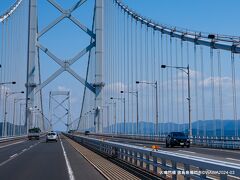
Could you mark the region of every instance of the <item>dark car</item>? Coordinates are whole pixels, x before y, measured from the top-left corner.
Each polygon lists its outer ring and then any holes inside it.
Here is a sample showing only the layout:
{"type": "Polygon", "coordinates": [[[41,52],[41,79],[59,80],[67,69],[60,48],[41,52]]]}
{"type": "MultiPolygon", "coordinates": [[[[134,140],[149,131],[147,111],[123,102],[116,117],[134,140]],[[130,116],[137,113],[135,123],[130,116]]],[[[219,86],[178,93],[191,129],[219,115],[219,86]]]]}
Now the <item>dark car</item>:
{"type": "Polygon", "coordinates": [[[166,138],[166,147],[183,146],[181,147],[187,146],[189,149],[190,145],[190,138],[189,140],[188,136],[181,132],[171,132],[166,138]]]}
{"type": "Polygon", "coordinates": [[[90,133],[90,131],[85,131],[84,133],[85,135],[89,135],[90,133]]]}

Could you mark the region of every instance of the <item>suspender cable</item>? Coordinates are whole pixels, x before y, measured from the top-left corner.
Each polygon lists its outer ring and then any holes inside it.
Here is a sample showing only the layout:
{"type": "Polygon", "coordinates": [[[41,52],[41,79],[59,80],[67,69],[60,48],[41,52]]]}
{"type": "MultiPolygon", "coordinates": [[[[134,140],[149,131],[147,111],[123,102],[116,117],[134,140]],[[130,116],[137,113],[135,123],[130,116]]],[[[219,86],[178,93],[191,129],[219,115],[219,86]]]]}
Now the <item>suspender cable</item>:
{"type": "MultiPolygon", "coordinates": [[[[148,47],[149,43],[148,36],[148,26],[146,26],[145,37],[145,59],[146,75],[146,80],[149,81],[149,75],[148,77],[149,73],[148,68],[149,64],[148,59],[148,47]]],[[[149,90],[149,86],[146,86],[147,91],[145,92],[147,93],[146,96],[146,100],[147,104],[146,102],[147,108],[146,106],[147,110],[147,119],[146,117],[147,121],[147,133],[150,134],[150,126],[149,111],[149,94],[150,96],[149,90]]]]}
{"type": "Polygon", "coordinates": [[[139,64],[138,59],[138,47],[139,49],[138,42],[138,23],[135,19],[135,63],[134,63],[136,68],[135,71],[135,77],[132,83],[135,84],[135,89],[132,91],[136,92],[136,105],[135,103],[136,111],[136,120],[135,124],[136,122],[135,134],[139,135],[139,115],[138,98],[138,91],[137,84],[135,82],[138,78],[139,80],[138,73],[139,75],[138,71],[140,62],[139,64]]]}
{"type": "Polygon", "coordinates": [[[221,127],[221,135],[220,135],[223,140],[224,136],[224,128],[223,113],[223,104],[222,89],[222,80],[221,65],[221,57],[220,50],[217,51],[218,61],[218,82],[219,86],[218,84],[219,90],[218,88],[219,92],[219,111],[220,115],[221,127]]]}
{"type": "MultiPolygon", "coordinates": [[[[172,68],[168,69],[170,70],[170,90],[171,88],[170,95],[170,102],[171,120],[170,118],[171,122],[170,120],[171,126],[171,131],[175,131],[174,128],[174,113],[173,115],[174,110],[173,107],[174,109],[173,104],[173,70],[172,68]]],[[[170,66],[173,66],[173,52],[172,47],[173,49],[172,45],[173,47],[172,42],[172,38],[170,35],[170,66]]]]}
{"type": "Polygon", "coordinates": [[[233,103],[233,116],[235,127],[235,134],[234,132],[235,140],[238,136],[238,129],[237,124],[238,126],[237,120],[238,122],[237,115],[237,101],[236,86],[235,68],[235,58],[234,53],[231,53],[231,63],[232,79],[232,95],[233,101],[232,99],[233,103]]]}
{"type": "Polygon", "coordinates": [[[214,65],[213,52],[213,48],[210,48],[210,64],[211,68],[210,66],[211,70],[211,88],[212,104],[212,120],[214,121],[213,124],[213,134],[212,134],[215,138],[216,136],[216,125],[215,110],[215,90],[214,75],[214,65]]]}
{"type": "MultiPolygon", "coordinates": [[[[161,71],[161,76],[160,74],[161,78],[161,103],[162,101],[161,105],[162,113],[161,111],[162,115],[162,132],[161,136],[162,135],[166,132],[165,125],[165,103],[164,98],[165,100],[164,91],[164,82],[163,71],[161,71]]],[[[163,47],[163,35],[161,32],[160,36],[161,46],[160,53],[161,51],[161,59],[160,57],[161,64],[164,64],[163,47]]]]}
{"type": "MultiPolygon", "coordinates": [[[[130,51],[129,53],[130,49],[129,51],[130,47],[129,46],[130,42],[130,38],[129,29],[130,29],[129,24],[129,18],[130,18],[128,14],[127,16],[127,43],[128,41],[127,46],[127,85],[128,83],[127,88],[127,92],[131,91],[130,90],[130,51]]],[[[130,116],[130,109],[129,111],[130,106],[129,97],[129,93],[127,93],[127,99],[128,99],[127,103],[128,101],[127,106],[128,111],[127,122],[128,122],[127,125],[128,123],[126,130],[127,128],[127,134],[129,134],[129,130],[130,116]]]]}
{"type": "MultiPolygon", "coordinates": [[[[170,106],[169,99],[169,82],[168,84],[169,80],[169,74],[167,69],[166,73],[166,77],[167,79],[166,83],[167,87],[166,86],[167,90],[167,93],[166,91],[167,95],[167,131],[169,134],[170,130],[170,118],[169,107],[170,109],[169,104],[170,106]]],[[[168,47],[169,49],[168,42],[168,37],[169,36],[165,35],[166,45],[166,64],[169,64],[168,55],[168,47]]]]}
{"type": "MultiPolygon", "coordinates": [[[[145,110],[144,112],[144,104],[143,106],[144,98],[143,93],[142,86],[138,86],[138,90],[140,99],[139,98],[140,102],[140,109],[141,107],[140,114],[141,119],[140,128],[140,132],[141,130],[140,135],[145,134],[144,131],[144,120],[145,122],[144,117],[145,117],[144,114],[145,110]]],[[[143,46],[143,26],[141,22],[140,27],[140,53],[139,51],[140,55],[140,80],[144,79],[143,78],[143,74],[144,70],[143,68],[144,62],[143,56],[144,58],[143,49],[144,49],[143,46]]]]}
{"type": "Polygon", "coordinates": [[[201,53],[201,83],[202,81],[201,85],[201,89],[202,103],[202,119],[204,122],[203,136],[206,138],[206,129],[205,114],[205,95],[204,80],[204,63],[203,52],[203,48],[202,45],[200,49],[201,53]]]}
{"type": "MultiPolygon", "coordinates": [[[[134,31],[133,24],[133,18],[131,18],[131,24],[130,28],[131,32],[131,44],[130,42],[131,48],[130,46],[131,51],[130,66],[131,64],[130,68],[131,74],[131,79],[130,81],[131,87],[130,91],[127,93],[129,94],[129,92],[132,92],[133,92],[133,85],[134,79],[133,81],[134,70],[136,66],[134,67],[133,63],[134,57],[133,42],[134,41],[133,36],[133,29],[134,31]]],[[[133,110],[134,112],[133,96],[131,94],[129,101],[131,98],[131,108],[130,106],[131,110],[131,134],[135,133],[134,132],[133,125],[134,125],[134,121],[133,112],[134,114],[133,110]]]]}
{"type": "Polygon", "coordinates": [[[195,84],[194,82],[195,86],[195,112],[197,124],[197,137],[199,137],[199,121],[198,106],[198,76],[197,61],[197,46],[198,45],[194,44],[194,63],[195,79],[195,84]]]}
{"type": "MultiPolygon", "coordinates": [[[[179,83],[178,74],[178,70],[176,69],[175,71],[176,75],[175,79],[176,77],[176,115],[177,123],[176,121],[177,125],[177,131],[180,131],[180,126],[179,128],[180,121],[179,106],[178,99],[179,101],[179,83]]],[[[175,58],[176,56],[175,60],[175,64],[178,68],[178,41],[179,40],[175,39],[175,58]]]]}
{"type": "MultiPolygon", "coordinates": [[[[184,72],[181,72],[181,77],[182,81],[181,79],[182,85],[181,87],[182,91],[182,131],[185,130],[185,99],[184,88],[185,90],[184,81],[184,74],[185,76],[184,72]]],[[[184,66],[183,61],[183,42],[181,39],[181,64],[182,68],[184,66]]]]}
{"type": "MultiPolygon", "coordinates": [[[[124,37],[123,38],[124,41],[123,46],[124,59],[123,64],[124,62],[123,69],[123,78],[124,86],[127,80],[126,79],[126,71],[125,73],[126,69],[126,59],[127,61],[126,52],[126,41],[127,43],[126,36],[126,14],[124,11],[124,13],[123,17],[124,15],[123,28],[124,28],[123,33],[124,37]]],[[[126,93],[123,93],[123,97],[126,101],[126,93]]],[[[123,127],[123,132],[126,133],[127,131],[126,132],[126,127],[123,127]]],[[[125,85],[123,90],[126,91],[125,85]]],[[[126,114],[125,115],[126,117],[126,114]]]]}

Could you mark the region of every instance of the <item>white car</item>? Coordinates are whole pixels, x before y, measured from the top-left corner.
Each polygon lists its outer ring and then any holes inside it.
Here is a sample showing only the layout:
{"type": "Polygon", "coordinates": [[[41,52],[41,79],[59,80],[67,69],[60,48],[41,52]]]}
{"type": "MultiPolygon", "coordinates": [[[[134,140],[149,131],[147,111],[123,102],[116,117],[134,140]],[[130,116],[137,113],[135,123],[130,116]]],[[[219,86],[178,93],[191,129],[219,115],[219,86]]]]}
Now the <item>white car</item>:
{"type": "Polygon", "coordinates": [[[50,141],[54,141],[57,142],[57,133],[55,132],[49,132],[46,137],[46,142],[50,141]]]}

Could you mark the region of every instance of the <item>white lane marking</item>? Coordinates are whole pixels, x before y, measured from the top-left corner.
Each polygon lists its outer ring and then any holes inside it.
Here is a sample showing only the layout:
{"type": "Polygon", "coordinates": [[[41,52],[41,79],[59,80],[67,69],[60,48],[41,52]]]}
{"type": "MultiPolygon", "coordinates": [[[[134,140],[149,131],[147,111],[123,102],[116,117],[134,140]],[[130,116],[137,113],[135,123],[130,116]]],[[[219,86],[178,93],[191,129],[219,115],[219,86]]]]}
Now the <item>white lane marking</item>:
{"type": "Polygon", "coordinates": [[[68,159],[64,148],[63,144],[61,140],[61,139],[60,137],[60,141],[64,156],[68,171],[69,176],[69,180],[75,180],[75,178],[73,174],[73,172],[68,159]]]}
{"type": "Polygon", "coordinates": [[[25,140],[23,141],[21,141],[9,144],[8,145],[0,146],[0,149],[6,147],[17,144],[27,141],[25,140]]]}
{"type": "Polygon", "coordinates": [[[9,157],[11,158],[15,157],[19,154],[17,153],[11,156],[9,157]]]}
{"type": "Polygon", "coordinates": [[[182,152],[195,154],[196,152],[189,151],[179,150],[178,151],[182,152]]]}
{"type": "Polygon", "coordinates": [[[240,159],[229,158],[225,158],[229,160],[240,161],[240,159]]]}
{"type": "Polygon", "coordinates": [[[207,148],[203,148],[201,149],[205,149],[213,151],[217,151],[226,152],[233,153],[240,154],[240,152],[235,151],[233,150],[221,149],[207,148]]]}
{"type": "MultiPolygon", "coordinates": [[[[12,160],[24,153],[24,152],[29,150],[32,148],[29,148],[23,151],[22,149],[22,152],[14,154],[15,155],[10,156],[10,158],[0,163],[0,167],[12,160]]],[[[31,147],[33,147],[39,144],[40,142],[36,143],[31,147]]]]}
{"type": "Polygon", "coordinates": [[[26,151],[28,149],[23,149],[22,152],[26,151]]]}

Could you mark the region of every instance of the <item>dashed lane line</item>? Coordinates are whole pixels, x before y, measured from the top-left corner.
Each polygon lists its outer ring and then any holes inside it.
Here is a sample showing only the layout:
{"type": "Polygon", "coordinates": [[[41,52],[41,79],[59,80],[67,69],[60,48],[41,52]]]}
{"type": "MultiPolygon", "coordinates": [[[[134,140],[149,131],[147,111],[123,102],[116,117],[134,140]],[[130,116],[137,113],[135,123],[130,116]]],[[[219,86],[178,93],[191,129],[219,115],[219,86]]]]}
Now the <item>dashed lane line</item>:
{"type": "Polygon", "coordinates": [[[10,158],[13,158],[19,154],[17,153],[13,154],[15,155],[10,156],[10,158]]]}
{"type": "Polygon", "coordinates": [[[10,158],[6,160],[1,163],[0,162],[0,167],[4,165],[10,161],[14,159],[22,154],[27,151],[39,144],[41,141],[37,143],[36,143],[30,147],[21,151],[20,153],[17,153],[9,157],[10,158]]]}
{"type": "Polygon", "coordinates": [[[226,159],[235,161],[239,161],[240,163],[240,159],[230,158],[224,158],[226,159]]]}
{"type": "Polygon", "coordinates": [[[189,151],[179,150],[177,151],[182,152],[195,154],[196,152],[189,151]]]}
{"type": "Polygon", "coordinates": [[[2,146],[0,146],[0,149],[3,148],[13,145],[21,143],[26,141],[25,139],[24,141],[20,141],[6,145],[2,146]]]}

